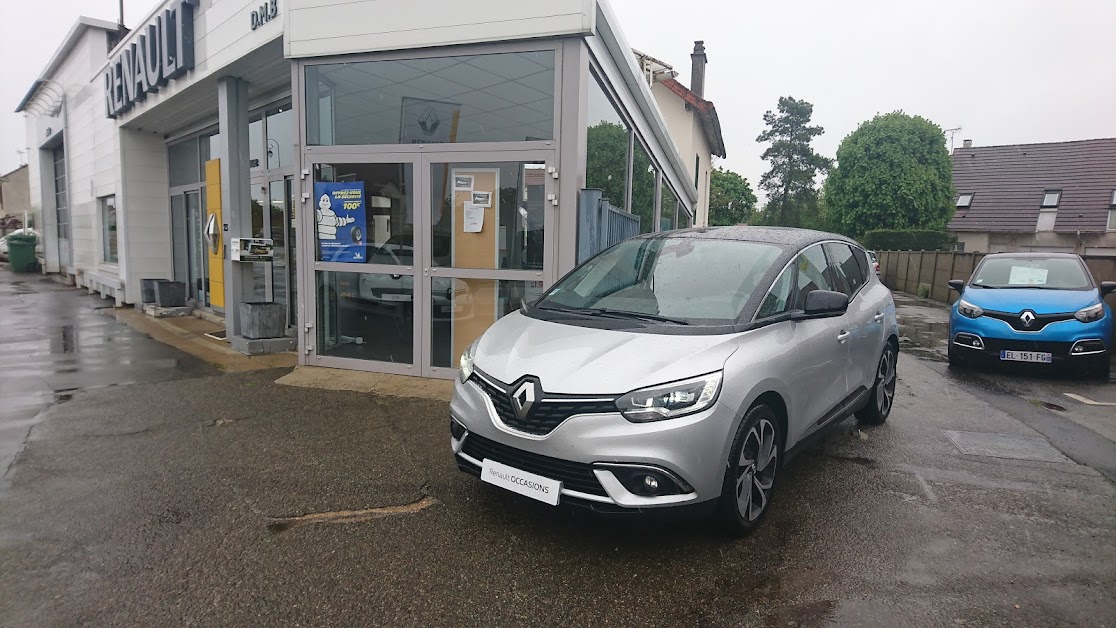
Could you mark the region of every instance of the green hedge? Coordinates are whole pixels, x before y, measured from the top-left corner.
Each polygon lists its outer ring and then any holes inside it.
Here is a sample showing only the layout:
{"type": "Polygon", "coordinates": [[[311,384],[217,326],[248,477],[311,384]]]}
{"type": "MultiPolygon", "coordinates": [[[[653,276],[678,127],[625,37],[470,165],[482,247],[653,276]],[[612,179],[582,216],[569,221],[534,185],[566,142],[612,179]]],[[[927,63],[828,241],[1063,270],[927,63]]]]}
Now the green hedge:
{"type": "Polygon", "coordinates": [[[864,234],[862,242],[866,248],[873,250],[905,250],[920,251],[951,250],[957,241],[956,236],[947,232],[931,230],[873,230],[864,234]]]}

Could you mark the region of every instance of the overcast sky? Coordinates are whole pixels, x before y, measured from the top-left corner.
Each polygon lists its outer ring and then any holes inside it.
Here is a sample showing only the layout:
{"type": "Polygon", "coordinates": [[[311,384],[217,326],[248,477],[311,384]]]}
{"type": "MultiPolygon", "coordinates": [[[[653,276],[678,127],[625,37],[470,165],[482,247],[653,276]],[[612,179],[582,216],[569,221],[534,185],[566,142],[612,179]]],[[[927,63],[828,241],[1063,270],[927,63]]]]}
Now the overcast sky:
{"type": "MultiPolygon", "coordinates": [[[[972,139],[976,145],[1061,141],[1116,136],[1116,1],[1029,0],[1006,3],[965,0],[935,0],[916,3],[891,0],[732,2],[725,0],[611,0],[630,45],[675,66],[681,82],[688,84],[693,40],[704,39],[709,59],[705,96],[717,105],[728,153],[723,165],[742,174],[755,186],[765,167],[760,157],[764,147],[754,141],[763,128],[762,115],[785,94],[814,103],[814,121],[827,131],[815,143],[818,152],[833,157],[842,138],[871,116],[899,109],[928,118],[944,128],[962,127],[955,140],[972,139]]],[[[0,97],[0,173],[15,167],[26,143],[21,116],[12,112],[79,14],[116,21],[116,0],[48,0],[50,15],[44,15],[43,2],[0,0],[0,56],[4,65],[0,97]]],[[[125,0],[125,22],[132,27],[154,6],[153,0],[125,0]]]]}

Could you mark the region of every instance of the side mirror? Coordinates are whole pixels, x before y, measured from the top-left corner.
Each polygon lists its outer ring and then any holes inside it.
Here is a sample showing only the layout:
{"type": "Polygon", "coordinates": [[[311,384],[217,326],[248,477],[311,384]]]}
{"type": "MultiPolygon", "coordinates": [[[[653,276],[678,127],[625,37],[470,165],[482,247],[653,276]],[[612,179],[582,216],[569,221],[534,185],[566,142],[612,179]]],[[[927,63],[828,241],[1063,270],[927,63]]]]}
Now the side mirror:
{"type": "Polygon", "coordinates": [[[815,290],[807,294],[804,305],[803,318],[819,318],[831,316],[838,316],[846,312],[849,304],[849,298],[844,293],[824,290],[815,290]]]}
{"type": "Polygon", "coordinates": [[[1100,285],[1100,293],[1102,298],[1112,293],[1116,292],[1116,281],[1103,281],[1100,285]]]}
{"type": "Polygon", "coordinates": [[[948,284],[951,289],[954,290],[960,294],[963,290],[965,284],[964,280],[955,279],[949,281],[948,284]]]}

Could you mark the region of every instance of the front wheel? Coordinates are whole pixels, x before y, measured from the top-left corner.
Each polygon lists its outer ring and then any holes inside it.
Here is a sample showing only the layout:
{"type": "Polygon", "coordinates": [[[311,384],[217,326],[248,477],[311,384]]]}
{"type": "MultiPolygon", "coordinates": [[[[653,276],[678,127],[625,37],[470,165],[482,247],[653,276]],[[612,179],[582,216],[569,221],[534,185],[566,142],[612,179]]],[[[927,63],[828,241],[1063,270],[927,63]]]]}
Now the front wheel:
{"type": "Polygon", "coordinates": [[[897,352],[894,346],[888,342],[885,348],[879,362],[874,383],[868,403],[864,408],[856,412],[856,417],[860,423],[870,425],[881,425],[887,420],[893,405],[897,379],[896,363],[897,359],[897,352]]]}
{"type": "Polygon", "coordinates": [[[779,423],[773,410],[768,405],[757,405],[748,411],[741,423],[730,450],[719,506],[719,519],[726,531],[735,536],[744,536],[758,527],[770,504],[773,494],[776,473],[778,469],[781,440],[779,423]]]}

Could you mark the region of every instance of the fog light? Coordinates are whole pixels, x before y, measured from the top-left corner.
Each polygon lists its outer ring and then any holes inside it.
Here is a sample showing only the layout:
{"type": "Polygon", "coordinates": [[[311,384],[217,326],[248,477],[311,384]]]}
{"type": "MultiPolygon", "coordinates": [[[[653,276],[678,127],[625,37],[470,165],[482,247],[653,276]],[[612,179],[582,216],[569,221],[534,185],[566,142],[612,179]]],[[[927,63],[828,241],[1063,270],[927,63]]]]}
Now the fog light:
{"type": "Polygon", "coordinates": [[[967,348],[971,348],[981,350],[985,348],[982,339],[977,335],[961,332],[954,337],[954,344],[967,348]]]}
{"type": "Polygon", "coordinates": [[[1076,355],[1085,355],[1103,353],[1106,349],[1103,341],[1099,339],[1078,340],[1071,348],[1071,354],[1076,355]]]}
{"type": "Polygon", "coordinates": [[[645,475],[643,482],[645,487],[651,492],[657,492],[659,485],[658,480],[654,477],[650,475],[645,475]]]}
{"type": "Polygon", "coordinates": [[[1073,347],[1074,354],[1075,353],[1080,353],[1083,351],[1083,347],[1079,344],[1073,347]]]}

